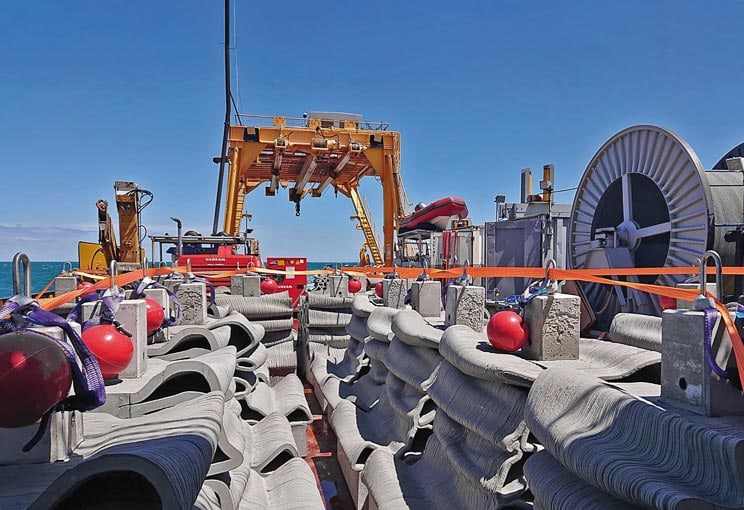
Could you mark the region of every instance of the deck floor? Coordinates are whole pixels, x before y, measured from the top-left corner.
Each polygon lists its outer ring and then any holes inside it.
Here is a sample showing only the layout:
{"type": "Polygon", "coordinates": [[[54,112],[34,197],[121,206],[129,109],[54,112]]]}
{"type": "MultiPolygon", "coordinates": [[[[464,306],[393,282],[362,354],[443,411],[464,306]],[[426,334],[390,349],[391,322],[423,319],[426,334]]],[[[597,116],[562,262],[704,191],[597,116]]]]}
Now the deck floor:
{"type": "Polygon", "coordinates": [[[326,508],[330,510],[354,510],[354,504],[344,479],[337,457],[337,439],[332,429],[325,418],[318,402],[309,384],[305,382],[305,394],[313,415],[313,422],[307,429],[308,453],[305,459],[314,474],[326,508]]]}

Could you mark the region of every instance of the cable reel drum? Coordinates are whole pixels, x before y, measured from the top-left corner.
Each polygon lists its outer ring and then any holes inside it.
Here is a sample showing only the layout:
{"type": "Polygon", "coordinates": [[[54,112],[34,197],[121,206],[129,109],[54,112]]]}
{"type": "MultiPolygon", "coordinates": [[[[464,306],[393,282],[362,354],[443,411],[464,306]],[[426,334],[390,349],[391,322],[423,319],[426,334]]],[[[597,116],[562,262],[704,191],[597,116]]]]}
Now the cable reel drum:
{"type": "MultiPolygon", "coordinates": [[[[645,125],[627,128],[610,138],[594,155],[582,177],[573,203],[568,232],[568,261],[571,268],[680,267],[694,266],[706,251],[712,249],[718,251],[725,265],[736,263],[736,244],[723,239],[733,226],[742,224],[744,209],[744,173],[721,168],[706,172],[696,154],[684,140],[672,132],[660,127],[645,125]]],[[[661,310],[657,297],[623,287],[586,283],[582,285],[596,315],[600,327],[606,329],[616,313],[625,312],[659,315],[661,310]]],[[[673,286],[687,279],[687,275],[642,275],[626,277],[628,281],[673,286]]]]}

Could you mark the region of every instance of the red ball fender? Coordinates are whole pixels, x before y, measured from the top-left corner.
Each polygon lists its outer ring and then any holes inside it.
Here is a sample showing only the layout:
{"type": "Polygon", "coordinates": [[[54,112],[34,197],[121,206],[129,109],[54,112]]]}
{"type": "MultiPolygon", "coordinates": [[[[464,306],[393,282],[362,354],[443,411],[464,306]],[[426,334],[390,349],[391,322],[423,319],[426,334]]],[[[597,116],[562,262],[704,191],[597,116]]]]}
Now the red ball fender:
{"type": "Polygon", "coordinates": [[[348,282],[348,291],[353,294],[355,294],[362,290],[362,283],[359,279],[355,278],[350,278],[348,282]]]}
{"type": "Polygon", "coordinates": [[[497,349],[504,352],[514,352],[520,349],[526,342],[528,338],[528,328],[520,315],[512,311],[500,311],[493,315],[490,319],[487,326],[487,336],[491,344],[497,349]]]}
{"type": "Polygon", "coordinates": [[[165,319],[165,313],[163,307],[156,300],[149,298],[145,298],[144,300],[146,304],[147,314],[147,334],[149,335],[161,328],[165,319]]]}
{"type": "Polygon", "coordinates": [[[72,375],[69,363],[62,349],[51,340],[37,333],[26,331],[20,331],[0,335],[0,412],[0,427],[18,427],[30,425],[38,421],[55,405],[67,397],[72,383],[72,375]]]}
{"type": "Polygon", "coordinates": [[[382,298],[383,296],[384,291],[383,290],[383,284],[382,282],[378,282],[375,286],[375,295],[376,293],[377,297],[382,298]]]}
{"type": "Polygon", "coordinates": [[[262,280],[260,284],[260,289],[263,294],[271,294],[275,293],[278,289],[278,284],[273,278],[269,277],[262,280]]]}
{"type": "Polygon", "coordinates": [[[82,334],[82,339],[98,361],[104,379],[109,379],[118,377],[119,373],[127,367],[132,358],[134,351],[132,340],[127,336],[121,333],[112,324],[101,324],[85,330],[82,334]]]}

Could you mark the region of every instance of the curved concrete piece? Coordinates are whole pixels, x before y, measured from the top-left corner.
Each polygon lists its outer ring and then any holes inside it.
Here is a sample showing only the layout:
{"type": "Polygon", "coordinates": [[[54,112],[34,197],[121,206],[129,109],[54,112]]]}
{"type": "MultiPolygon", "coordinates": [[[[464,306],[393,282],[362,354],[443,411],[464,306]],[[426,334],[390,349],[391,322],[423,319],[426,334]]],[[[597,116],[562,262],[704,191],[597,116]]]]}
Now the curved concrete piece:
{"type": "Polygon", "coordinates": [[[271,295],[265,295],[258,297],[247,297],[226,295],[216,296],[216,303],[221,306],[229,306],[232,311],[240,313],[244,315],[251,320],[281,318],[291,316],[293,311],[292,302],[287,291],[271,295]]]}
{"type": "Polygon", "coordinates": [[[472,377],[493,381],[497,381],[524,387],[529,387],[543,369],[531,362],[514,355],[499,352],[489,343],[484,334],[477,333],[467,326],[457,325],[448,328],[443,334],[439,348],[440,354],[460,371],[472,377]]]}
{"type": "Polygon", "coordinates": [[[219,390],[224,395],[229,389],[235,369],[235,347],[229,346],[218,351],[208,353],[198,358],[168,362],[158,359],[149,360],[147,371],[141,378],[123,380],[115,385],[107,386],[107,399],[105,404],[96,410],[99,412],[105,412],[121,418],[130,418],[150,413],[191,399],[201,394],[219,390]]]}
{"type": "Polygon", "coordinates": [[[349,322],[346,327],[346,331],[351,337],[360,342],[363,342],[369,335],[367,328],[367,319],[358,317],[359,316],[354,315],[349,322]]]}
{"type": "Polygon", "coordinates": [[[608,334],[608,337],[614,342],[654,351],[661,352],[662,332],[662,321],[661,317],[629,313],[618,313],[613,317],[608,334]]]}
{"type": "Polygon", "coordinates": [[[414,347],[404,343],[396,337],[395,337],[384,354],[383,358],[386,369],[396,377],[410,385],[420,389],[423,383],[430,378],[442,359],[437,350],[423,347],[414,347]]]}
{"type": "Polygon", "coordinates": [[[390,341],[394,335],[391,328],[393,316],[400,311],[398,309],[383,307],[377,307],[372,311],[367,320],[367,331],[371,337],[381,342],[390,342],[390,341]]]}
{"type": "Polygon", "coordinates": [[[344,313],[337,311],[318,310],[310,309],[308,313],[308,325],[311,327],[345,327],[350,322],[352,315],[349,313],[344,313]]]}
{"type": "Polygon", "coordinates": [[[421,315],[412,310],[401,310],[392,318],[391,328],[392,332],[404,343],[414,346],[422,347],[437,348],[439,344],[444,331],[436,328],[427,323],[421,315]]]}
{"type": "Polygon", "coordinates": [[[291,330],[293,327],[293,320],[290,316],[289,318],[274,319],[258,320],[251,321],[251,323],[259,325],[263,327],[266,332],[282,331],[291,330]]]}
{"type": "Polygon", "coordinates": [[[369,316],[376,307],[370,300],[368,296],[366,294],[355,296],[351,304],[352,313],[356,316],[362,318],[370,317],[369,316]]]}
{"type": "Polygon", "coordinates": [[[588,376],[594,376],[608,381],[621,380],[644,368],[656,365],[659,366],[661,362],[661,353],[623,344],[599,340],[582,338],[579,342],[579,360],[545,361],[535,361],[536,364],[546,368],[556,367],[576,370],[588,376]]]}
{"type": "Polygon", "coordinates": [[[537,378],[529,394],[525,415],[528,426],[552,456],[573,474],[614,497],[636,505],[651,508],[744,508],[744,419],[725,420],[701,417],[691,420],[628,394],[597,379],[571,370],[549,369],[537,378]]]}
{"type": "Polygon", "coordinates": [[[212,331],[203,326],[195,325],[185,325],[183,326],[173,326],[164,330],[165,334],[165,341],[148,345],[148,356],[155,357],[170,353],[179,350],[178,347],[183,343],[189,343],[187,348],[196,347],[200,347],[208,350],[212,350],[223,347],[227,344],[219,345],[219,341],[212,331]]]}
{"type": "Polygon", "coordinates": [[[102,475],[128,477],[132,474],[142,476],[159,497],[162,508],[190,508],[196,498],[217,445],[225,397],[219,392],[212,392],[184,403],[146,416],[124,420],[102,413],[86,413],[84,442],[75,450],[76,455],[68,462],[0,466],[0,509],[27,508],[47,509],[55,506],[68,496],[74,498],[77,492],[95,488],[93,480],[102,475]]]}
{"type": "Polygon", "coordinates": [[[531,456],[526,462],[524,466],[525,475],[528,481],[530,490],[534,497],[534,508],[548,510],[640,510],[641,507],[636,506],[615,498],[601,491],[568,471],[547,452],[541,451],[531,456]]]}
{"type": "Polygon", "coordinates": [[[237,312],[234,312],[221,319],[211,320],[207,322],[206,327],[211,330],[224,329],[227,325],[230,329],[229,344],[236,347],[238,356],[251,351],[258,345],[265,336],[265,329],[260,325],[250,321],[244,316],[237,312]]]}
{"type": "Polygon", "coordinates": [[[253,425],[269,415],[276,412],[286,417],[293,424],[303,423],[308,424],[312,422],[312,415],[304,394],[304,388],[299,378],[292,373],[283,378],[273,387],[260,381],[251,393],[247,394],[241,401],[243,408],[242,418],[253,425]]]}
{"type": "Polygon", "coordinates": [[[318,310],[334,310],[341,309],[350,310],[355,297],[340,297],[324,295],[318,292],[307,292],[307,302],[310,308],[318,310]]]}

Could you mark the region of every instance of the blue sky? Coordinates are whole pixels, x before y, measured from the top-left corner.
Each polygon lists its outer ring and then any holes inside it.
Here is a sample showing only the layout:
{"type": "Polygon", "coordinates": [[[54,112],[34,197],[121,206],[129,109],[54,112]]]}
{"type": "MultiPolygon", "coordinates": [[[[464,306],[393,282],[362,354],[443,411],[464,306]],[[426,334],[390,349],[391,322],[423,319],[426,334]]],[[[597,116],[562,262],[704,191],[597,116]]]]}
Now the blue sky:
{"type": "MultiPolygon", "coordinates": [[[[555,163],[557,188],[575,187],[592,154],[614,133],[632,124],[658,124],[677,132],[689,142],[707,168],[744,137],[744,125],[739,114],[744,80],[743,44],[735,22],[744,18],[743,0],[698,1],[646,0],[559,2],[513,0],[496,2],[254,2],[235,0],[236,23],[234,92],[244,113],[296,116],[312,110],[359,112],[370,120],[383,120],[402,133],[402,172],[409,198],[415,203],[457,194],[467,200],[475,224],[493,219],[495,194],[519,200],[519,169],[555,163]]],[[[113,199],[113,180],[133,180],[157,196],[142,218],[154,234],[173,229],[167,217],[180,216],[188,228],[210,230],[218,170],[211,160],[219,151],[223,112],[222,1],[163,1],[125,0],[58,2],[4,1],[0,23],[0,242],[0,261],[22,248],[35,260],[75,259],[77,239],[96,240],[96,198],[113,199]]],[[[340,196],[305,201],[300,219],[284,192],[275,197],[250,196],[246,203],[265,255],[306,255],[312,260],[354,260],[363,239],[350,220],[352,205],[340,196]]],[[[370,178],[361,187],[376,212],[381,210],[379,185],[370,178]]]]}

